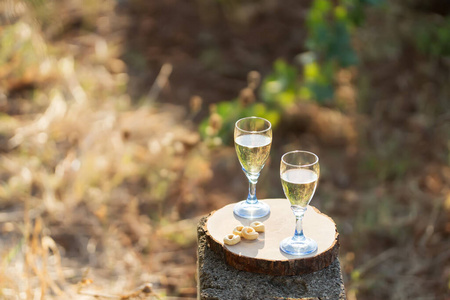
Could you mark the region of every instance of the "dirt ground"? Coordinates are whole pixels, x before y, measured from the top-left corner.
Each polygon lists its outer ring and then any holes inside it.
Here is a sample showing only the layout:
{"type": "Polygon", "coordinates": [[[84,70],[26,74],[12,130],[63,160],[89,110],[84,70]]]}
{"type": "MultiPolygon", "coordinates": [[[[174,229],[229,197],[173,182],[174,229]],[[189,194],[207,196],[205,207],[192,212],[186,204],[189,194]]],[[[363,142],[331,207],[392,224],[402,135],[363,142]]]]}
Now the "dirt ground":
{"type": "MultiPolygon", "coordinates": [[[[0,299],[75,299],[140,298],[183,299],[196,298],[196,224],[200,217],[213,210],[246,197],[247,184],[231,144],[210,149],[201,139],[197,129],[199,122],[209,114],[209,104],[234,99],[247,84],[247,74],[254,69],[264,76],[270,73],[274,60],[281,57],[295,65],[297,55],[305,51],[306,30],[304,22],[311,2],[265,0],[261,1],[108,1],[93,2],[85,1],[39,2],[8,1],[1,5],[0,70],[0,299]],[[192,107],[191,96],[201,96],[202,106],[199,112],[192,107]],[[159,81],[163,64],[172,66],[166,81],[159,81]]],[[[413,28],[433,19],[426,9],[419,10],[396,1],[384,8],[368,10],[366,23],[353,34],[361,64],[337,75],[337,93],[349,105],[339,108],[301,102],[282,114],[281,122],[275,130],[271,156],[260,178],[257,191],[259,198],[283,197],[279,176],[279,159],[284,152],[296,148],[307,149],[318,154],[321,160],[321,179],[312,204],[336,220],[341,237],[340,257],[348,299],[450,299],[450,187],[449,147],[450,117],[448,58],[425,55],[414,47],[413,28]]]]}

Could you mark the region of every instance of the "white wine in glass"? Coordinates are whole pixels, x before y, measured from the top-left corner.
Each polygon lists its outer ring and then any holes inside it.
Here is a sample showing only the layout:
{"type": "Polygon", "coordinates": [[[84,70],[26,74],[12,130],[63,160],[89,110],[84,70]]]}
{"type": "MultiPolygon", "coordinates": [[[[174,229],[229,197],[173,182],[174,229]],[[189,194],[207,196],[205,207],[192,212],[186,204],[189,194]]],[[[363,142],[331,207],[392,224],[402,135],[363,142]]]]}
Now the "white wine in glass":
{"type": "Polygon", "coordinates": [[[252,173],[259,173],[263,167],[269,155],[271,146],[272,138],[268,136],[256,134],[247,134],[238,136],[235,140],[235,146],[238,158],[242,166],[247,172],[252,173]]]}
{"type": "Polygon", "coordinates": [[[249,181],[249,193],[247,199],[236,204],[234,208],[234,213],[238,216],[249,219],[260,218],[269,214],[270,210],[269,206],[265,203],[258,201],[256,197],[256,184],[263,168],[269,156],[272,140],[272,130],[270,122],[265,119],[257,117],[247,117],[237,121],[235,127],[234,136],[236,152],[243,170],[249,181]]]}
{"type": "Polygon", "coordinates": [[[302,220],[308,205],[312,198],[315,192],[320,174],[319,158],[314,153],[305,151],[291,151],[282,156],[280,167],[280,177],[284,193],[291,204],[291,208],[296,218],[296,226],[294,236],[286,238],[280,242],[280,249],[287,254],[302,256],[310,254],[316,251],[318,247],[317,242],[305,236],[303,232],[302,220]]]}
{"type": "Polygon", "coordinates": [[[315,191],[317,185],[318,177],[317,173],[311,170],[305,169],[291,169],[281,174],[281,178],[282,186],[286,196],[290,201],[292,205],[297,206],[306,207],[310,201],[315,191]]]}

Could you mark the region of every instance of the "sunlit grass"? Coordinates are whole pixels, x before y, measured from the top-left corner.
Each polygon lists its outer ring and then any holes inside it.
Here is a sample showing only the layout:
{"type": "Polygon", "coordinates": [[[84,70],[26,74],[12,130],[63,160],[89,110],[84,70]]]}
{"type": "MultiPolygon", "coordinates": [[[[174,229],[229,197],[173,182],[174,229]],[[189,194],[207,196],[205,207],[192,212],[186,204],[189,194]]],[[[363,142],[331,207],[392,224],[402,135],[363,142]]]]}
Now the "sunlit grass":
{"type": "MultiPolygon", "coordinates": [[[[108,6],[88,2],[78,4],[84,32],[67,43],[45,41],[45,34],[55,35],[57,30],[66,30],[63,25],[55,27],[47,21],[65,9],[64,4],[51,4],[52,10],[44,13],[44,3],[32,3],[34,10],[30,10],[27,2],[13,1],[22,8],[0,36],[1,49],[0,56],[2,88],[6,91],[18,90],[33,107],[17,106],[17,115],[11,114],[14,97],[7,98],[6,113],[1,113],[0,134],[5,137],[0,160],[0,229],[3,235],[1,248],[0,295],[6,299],[42,297],[87,297],[91,295],[126,295],[142,282],[141,274],[146,274],[134,251],[161,251],[161,244],[157,240],[182,246],[195,242],[195,232],[191,225],[178,227],[163,226],[159,234],[161,219],[177,225],[183,201],[192,202],[193,186],[210,178],[209,164],[205,159],[206,150],[198,150],[199,137],[188,123],[183,124],[182,112],[175,108],[136,108],[126,93],[128,78],[124,64],[120,59],[121,47],[104,39],[109,34],[115,34],[110,27],[102,36],[89,35],[90,30],[97,29],[99,16],[104,13],[111,13],[113,1],[108,1],[108,6]],[[83,276],[85,268],[90,268],[95,284],[104,285],[107,277],[114,282],[115,289],[109,289],[110,283],[92,293],[87,286],[80,290],[75,283],[86,285],[83,276]],[[175,206],[167,210],[164,202],[181,189],[183,194],[170,203],[175,206]],[[29,22],[34,17],[43,22],[41,27],[29,22]],[[194,165],[199,165],[202,174],[197,173],[194,165]],[[125,272],[128,280],[118,278],[125,272]],[[105,272],[102,279],[96,272],[105,272]]],[[[199,212],[185,211],[184,216],[193,217],[199,212]]]]}
{"type": "MultiPolygon", "coordinates": [[[[0,32],[0,299],[65,298],[87,299],[104,296],[117,297],[141,292],[150,297],[181,294],[184,287],[191,296],[194,290],[196,224],[199,216],[236,199],[235,182],[229,178],[241,178],[245,197],[245,183],[232,147],[228,148],[236,111],[265,116],[286,131],[275,135],[284,139],[277,153],[288,147],[317,148],[323,159],[323,180],[319,183],[318,202],[338,224],[342,239],[341,258],[349,300],[366,297],[401,299],[423,293],[449,293],[450,276],[447,265],[449,224],[446,217],[450,211],[448,152],[449,148],[445,109],[447,86],[441,83],[437,98],[433,88],[423,88],[415,99],[418,108],[414,116],[403,119],[395,98],[373,103],[366,98],[377,92],[357,69],[341,69],[337,76],[336,107],[323,107],[311,100],[311,89],[304,93],[289,88],[299,78],[294,67],[278,60],[279,73],[262,85],[263,96],[276,103],[280,102],[283,109],[272,110],[257,102],[256,87],[261,75],[250,71],[258,80],[249,81],[238,99],[211,107],[211,119],[203,124],[202,132],[206,137],[203,142],[183,108],[149,103],[148,96],[134,99],[128,94],[129,78],[123,56],[139,70],[147,68],[144,54],[131,51],[124,53],[123,34],[117,27],[126,26],[114,10],[117,1],[75,1],[69,6],[67,1],[7,1],[13,8],[0,4],[1,13],[7,21],[0,32]],[[154,283],[153,294],[141,283],[154,283]],[[219,189],[214,182],[218,177],[226,186],[219,189]],[[353,83],[360,78],[368,82],[361,87],[353,83]],[[220,130],[227,138],[220,138],[220,130]]],[[[276,156],[266,165],[268,187],[261,187],[260,193],[279,197],[276,156]]],[[[305,70],[306,81],[320,81],[321,69],[311,63],[305,70]]],[[[423,63],[420,75],[429,76],[439,71],[438,64],[423,63]]],[[[201,98],[193,96],[193,112],[198,113],[201,108],[201,98]]],[[[218,58],[209,55],[202,62],[209,65],[218,58]]],[[[400,49],[388,50],[389,55],[399,53],[400,49]]],[[[433,78],[444,84],[446,78],[433,78]]],[[[236,11],[243,10],[233,1],[236,11]]]]}

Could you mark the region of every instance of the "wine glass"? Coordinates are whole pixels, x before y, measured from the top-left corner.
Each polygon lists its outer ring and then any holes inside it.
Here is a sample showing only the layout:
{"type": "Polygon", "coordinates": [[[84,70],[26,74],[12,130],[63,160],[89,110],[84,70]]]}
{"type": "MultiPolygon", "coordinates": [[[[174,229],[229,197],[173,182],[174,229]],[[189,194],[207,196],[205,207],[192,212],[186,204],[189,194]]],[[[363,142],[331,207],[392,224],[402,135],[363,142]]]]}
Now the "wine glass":
{"type": "Polygon", "coordinates": [[[246,176],[249,182],[249,191],[247,199],[236,204],[234,208],[234,212],[237,216],[248,219],[259,218],[263,217],[269,214],[270,208],[268,204],[258,201],[256,197],[256,185],[261,172],[269,155],[272,141],[272,132],[271,123],[265,119],[257,117],[246,117],[237,121],[235,125],[234,135],[235,147],[239,161],[246,176]]]}
{"type": "Polygon", "coordinates": [[[316,189],[320,173],[319,159],[317,155],[311,152],[297,150],[286,153],[281,157],[280,172],[281,181],[284,193],[291,204],[291,208],[296,218],[296,225],[294,237],[289,237],[281,241],[280,245],[280,249],[287,254],[301,256],[307,255],[316,251],[318,247],[317,242],[310,238],[304,236],[302,224],[303,217],[312,198],[316,189]]]}

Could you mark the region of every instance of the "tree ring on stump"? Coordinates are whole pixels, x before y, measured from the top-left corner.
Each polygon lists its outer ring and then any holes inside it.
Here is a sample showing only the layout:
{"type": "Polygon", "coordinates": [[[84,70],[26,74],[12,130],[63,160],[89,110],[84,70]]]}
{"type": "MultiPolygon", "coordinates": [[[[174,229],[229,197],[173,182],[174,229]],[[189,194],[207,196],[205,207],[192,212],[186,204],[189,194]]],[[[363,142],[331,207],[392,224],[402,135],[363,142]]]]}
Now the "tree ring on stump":
{"type": "Polygon", "coordinates": [[[267,199],[262,201],[268,204],[271,210],[270,214],[263,218],[249,220],[238,217],[233,212],[234,203],[213,212],[207,217],[204,228],[205,234],[209,247],[223,258],[227,264],[239,270],[270,275],[300,275],[315,272],[328,266],[338,257],[339,247],[339,235],[334,222],[330,217],[322,213],[315,207],[309,205],[303,220],[303,228],[305,236],[312,238],[318,243],[318,250],[310,255],[300,257],[286,254],[279,249],[280,242],[285,238],[293,235],[295,228],[295,217],[290,207],[288,199],[267,199]],[[223,237],[231,233],[237,225],[249,226],[253,221],[262,221],[265,225],[265,232],[260,234],[257,240],[243,240],[238,244],[230,246],[223,243],[223,237]]]}

